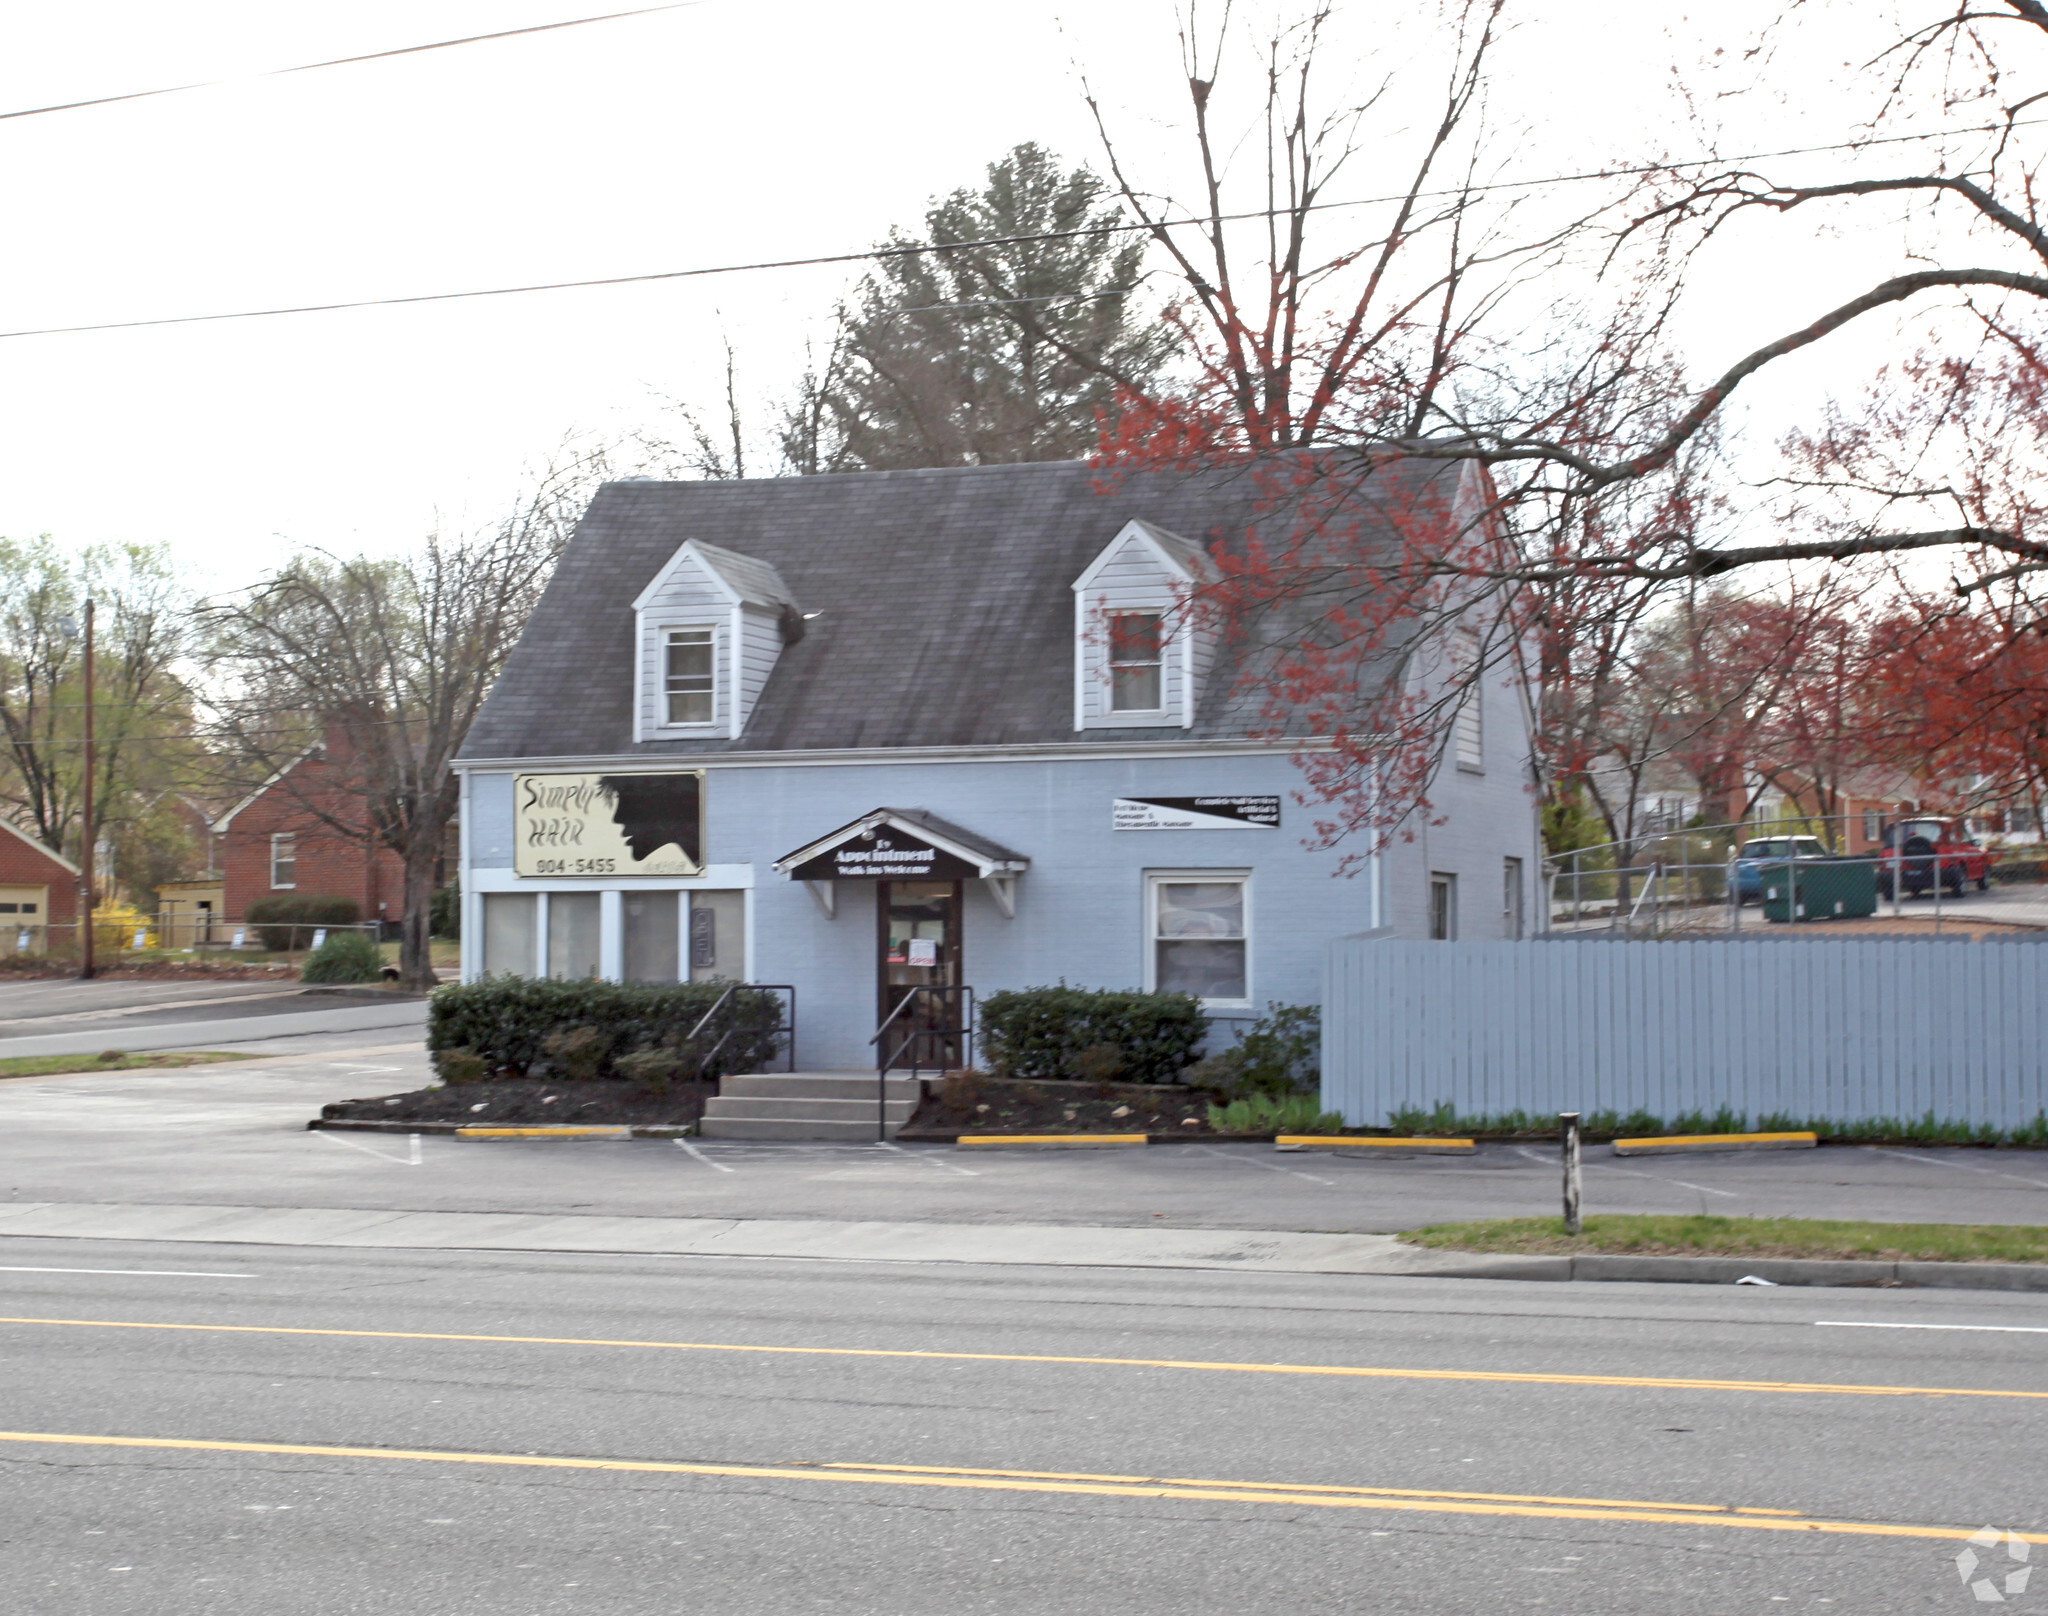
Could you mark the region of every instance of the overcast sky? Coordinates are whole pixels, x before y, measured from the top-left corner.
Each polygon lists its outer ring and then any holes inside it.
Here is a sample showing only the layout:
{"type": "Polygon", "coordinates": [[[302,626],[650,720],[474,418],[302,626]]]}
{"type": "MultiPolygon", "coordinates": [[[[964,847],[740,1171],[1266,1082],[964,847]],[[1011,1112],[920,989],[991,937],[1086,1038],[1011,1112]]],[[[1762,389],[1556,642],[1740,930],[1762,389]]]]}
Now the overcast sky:
{"type": "MultiPolygon", "coordinates": [[[[1079,73],[1101,89],[1135,153],[1164,165],[1179,109],[1170,5],[1157,0],[1056,4],[708,0],[685,10],[0,124],[6,251],[0,258],[0,331],[631,274],[860,249],[1027,138],[1077,160],[1096,156],[1079,73]]],[[[659,419],[663,396],[710,403],[729,338],[752,406],[787,387],[857,265],[167,328],[0,339],[0,534],[169,541],[208,584],[245,580],[295,544],[382,549],[500,507],[529,463],[572,433],[612,436],[659,419]]],[[[275,68],[606,10],[600,0],[365,0],[345,9],[197,0],[71,0],[63,6],[14,6],[0,68],[0,111],[275,68]]],[[[1559,173],[1692,140],[1670,78],[1777,8],[1730,0],[1695,20],[1680,6],[1532,0],[1501,64],[1492,118],[1516,136],[1502,161],[1519,174],[1559,173]]],[[[1896,232],[1770,228],[1756,222],[1721,244],[1680,335],[1700,364],[1715,363],[1817,311],[1901,251],[1896,232]]],[[[1848,47],[1810,33],[1795,95],[1706,107],[1732,145],[1838,139],[1861,89],[1848,47]]],[[[1847,386],[1882,345],[1873,331],[1786,378],[1770,399],[1795,413],[1829,379],[1847,386]]],[[[1353,66],[1372,73],[1371,54],[1424,6],[1351,5],[1353,66]]],[[[1398,180],[1367,154],[1349,179],[1360,196],[1398,180]]],[[[1845,1],[1811,14],[1868,17],[1845,1]]]]}

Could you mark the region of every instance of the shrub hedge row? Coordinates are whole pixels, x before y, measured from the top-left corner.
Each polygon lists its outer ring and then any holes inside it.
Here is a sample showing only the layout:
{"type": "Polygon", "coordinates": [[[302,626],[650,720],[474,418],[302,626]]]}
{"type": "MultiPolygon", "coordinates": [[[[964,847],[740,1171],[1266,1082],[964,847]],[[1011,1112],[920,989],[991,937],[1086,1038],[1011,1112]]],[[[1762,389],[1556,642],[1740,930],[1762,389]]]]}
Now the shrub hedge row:
{"type": "Polygon", "coordinates": [[[997,1075],[1014,1078],[1084,1078],[1135,1083],[1174,1082],[1195,1059],[1209,1027],[1196,998],[1190,994],[1080,989],[1061,985],[997,992],[980,1001],[979,1018],[982,1057],[997,1075]]]}
{"type": "MultiPolygon", "coordinates": [[[[529,1075],[615,1077],[617,1061],[641,1052],[678,1047],[732,983],[721,981],[650,985],[583,980],[532,979],[504,976],[440,988],[429,1001],[427,1049],[445,1076],[529,1075]],[[566,1063],[556,1053],[574,1047],[575,1059],[566,1063]],[[554,1052],[545,1047],[550,1039],[561,1039],[554,1052]]],[[[774,1059],[782,1034],[782,1001],[773,993],[748,990],[737,993],[702,1040],[703,1050],[682,1049],[684,1075],[703,1080],[759,1070],[774,1059]],[[729,1021],[741,1028],[707,1061],[702,1057],[729,1021]]]]}
{"type": "Polygon", "coordinates": [[[244,919],[257,928],[262,947],[273,952],[283,952],[308,945],[313,928],[356,924],[361,918],[360,906],[351,898],[304,895],[281,895],[253,900],[247,907],[244,919]]]}

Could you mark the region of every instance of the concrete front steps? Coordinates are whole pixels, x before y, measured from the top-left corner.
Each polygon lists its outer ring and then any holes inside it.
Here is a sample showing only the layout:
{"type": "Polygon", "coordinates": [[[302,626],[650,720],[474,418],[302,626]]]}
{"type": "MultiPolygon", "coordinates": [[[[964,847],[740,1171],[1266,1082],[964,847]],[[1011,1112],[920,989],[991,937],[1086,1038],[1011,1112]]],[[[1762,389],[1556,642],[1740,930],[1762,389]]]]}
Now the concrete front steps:
{"type": "MultiPolygon", "coordinates": [[[[721,1078],[719,1095],[707,1100],[699,1131],[701,1138],[745,1140],[874,1142],[876,1138],[878,1082],[872,1070],[741,1075],[721,1078]]],[[[921,1096],[921,1082],[908,1076],[893,1076],[888,1080],[883,1116],[886,1136],[893,1137],[909,1120],[921,1096]]]]}

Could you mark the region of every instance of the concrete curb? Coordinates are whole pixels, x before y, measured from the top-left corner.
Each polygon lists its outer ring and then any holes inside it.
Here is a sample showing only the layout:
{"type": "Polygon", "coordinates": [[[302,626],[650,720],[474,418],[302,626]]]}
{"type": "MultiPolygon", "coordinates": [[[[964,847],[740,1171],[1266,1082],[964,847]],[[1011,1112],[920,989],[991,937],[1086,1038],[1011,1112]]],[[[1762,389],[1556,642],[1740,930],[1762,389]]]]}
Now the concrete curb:
{"type": "Polygon", "coordinates": [[[696,1136],[695,1124],[603,1125],[547,1125],[531,1126],[443,1121],[404,1122],[375,1119],[313,1119],[306,1124],[307,1131],[361,1131],[390,1134],[428,1134],[472,1138],[629,1138],[670,1139],[696,1136]]]}
{"type": "Polygon", "coordinates": [[[995,1149],[1050,1150],[1061,1149],[1109,1149],[1143,1147],[1149,1145],[1149,1135],[1131,1134],[960,1135],[956,1141],[956,1148],[980,1151],[995,1149]]]}
{"type": "Polygon", "coordinates": [[[1617,1157],[1766,1150],[1810,1149],[1818,1147],[1817,1133],[1795,1132],[1648,1137],[1613,1140],[1611,1148],[1617,1157]]]}
{"type": "Polygon", "coordinates": [[[2048,1291],[2048,1264],[2044,1264],[1647,1256],[1618,1254],[1542,1255],[1468,1253],[1432,1248],[1410,1248],[1421,1256],[1442,1261],[1424,1261],[1402,1271],[1422,1277],[1515,1279],[1547,1281],[1680,1283],[1732,1285],[1749,1276],[1777,1286],[1900,1287],[2048,1291]]]}

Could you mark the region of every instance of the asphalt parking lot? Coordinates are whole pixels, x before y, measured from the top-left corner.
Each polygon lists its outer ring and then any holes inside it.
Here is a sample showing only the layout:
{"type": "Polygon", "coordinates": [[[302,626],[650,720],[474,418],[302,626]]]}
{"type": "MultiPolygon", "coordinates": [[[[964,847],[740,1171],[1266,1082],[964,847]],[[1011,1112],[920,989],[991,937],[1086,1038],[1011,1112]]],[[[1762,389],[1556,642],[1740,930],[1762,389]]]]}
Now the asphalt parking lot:
{"type": "MultiPolygon", "coordinates": [[[[574,1212],[641,1215],[1111,1224],[1346,1232],[1391,1231],[1449,1219],[1547,1214],[1558,1204],[1556,1152],[1544,1144],[1487,1144],[1473,1159],[1373,1161],[1277,1153],[1265,1145],[1180,1143],[1122,1151],[968,1156],[952,1147],[665,1141],[471,1141],[436,1135],[307,1132],[304,1125],[329,1100],[401,1092],[427,1080],[424,1055],[402,1032],[276,1039],[262,1059],[215,1066],[0,1081],[0,1195],[13,1200],[574,1212]]],[[[1593,1146],[1585,1162],[1588,1210],[2048,1224],[2048,1154],[2012,1151],[1846,1148],[1621,1162],[1593,1146]]]]}

